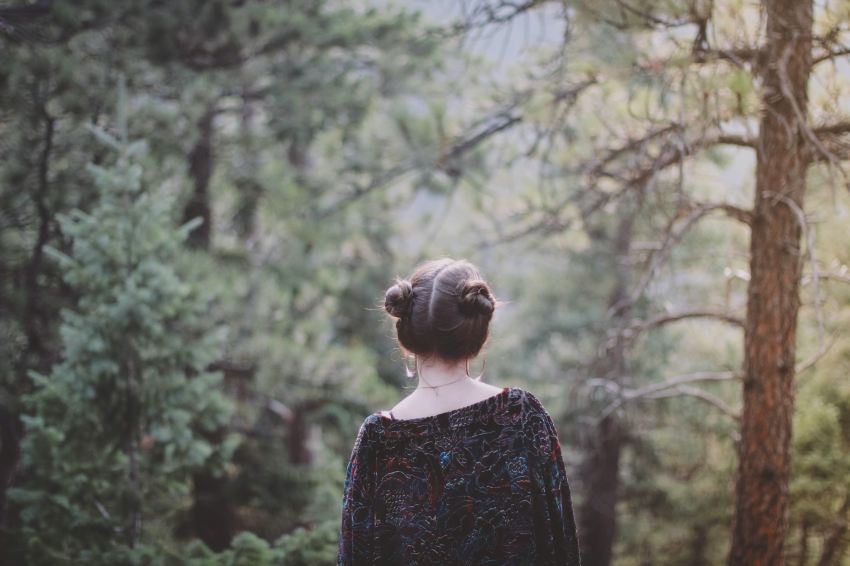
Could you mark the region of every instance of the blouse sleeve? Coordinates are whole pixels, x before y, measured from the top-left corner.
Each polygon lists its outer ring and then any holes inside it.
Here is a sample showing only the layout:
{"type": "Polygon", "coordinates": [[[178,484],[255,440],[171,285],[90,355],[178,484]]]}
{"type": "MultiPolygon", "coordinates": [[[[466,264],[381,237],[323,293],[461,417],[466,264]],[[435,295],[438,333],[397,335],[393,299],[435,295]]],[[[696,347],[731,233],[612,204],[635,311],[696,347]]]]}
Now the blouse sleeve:
{"type": "Polygon", "coordinates": [[[527,393],[531,410],[527,422],[530,440],[532,444],[531,452],[535,455],[536,465],[534,471],[533,486],[539,496],[535,496],[536,514],[548,527],[547,536],[539,538],[539,551],[559,566],[580,566],[580,558],[579,543],[570,490],[557,431],[551,418],[538,399],[532,393],[527,393]]]}
{"type": "Polygon", "coordinates": [[[375,444],[372,431],[373,427],[373,420],[370,415],[361,425],[356,437],[347,467],[345,483],[344,484],[340,536],[338,548],[338,566],[353,566],[372,563],[373,526],[374,514],[372,498],[374,492],[375,452],[375,444]]]}

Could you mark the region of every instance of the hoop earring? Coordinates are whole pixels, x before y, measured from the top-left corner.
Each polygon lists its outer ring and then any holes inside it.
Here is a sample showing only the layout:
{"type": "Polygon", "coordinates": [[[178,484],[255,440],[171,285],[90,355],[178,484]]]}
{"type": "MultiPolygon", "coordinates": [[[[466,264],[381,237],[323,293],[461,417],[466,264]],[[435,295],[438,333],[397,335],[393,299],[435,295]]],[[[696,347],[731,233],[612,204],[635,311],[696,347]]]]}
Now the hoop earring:
{"type": "Polygon", "coordinates": [[[415,378],[418,372],[418,364],[415,353],[413,357],[414,361],[414,370],[410,370],[408,363],[408,357],[406,354],[404,357],[404,362],[405,370],[407,378],[411,380],[415,378]]]}
{"type": "Polygon", "coordinates": [[[484,369],[486,368],[486,357],[483,358],[483,363],[481,372],[477,377],[473,378],[470,376],[469,371],[469,360],[467,357],[466,362],[466,375],[472,379],[478,381],[480,380],[484,373],[484,369]]]}

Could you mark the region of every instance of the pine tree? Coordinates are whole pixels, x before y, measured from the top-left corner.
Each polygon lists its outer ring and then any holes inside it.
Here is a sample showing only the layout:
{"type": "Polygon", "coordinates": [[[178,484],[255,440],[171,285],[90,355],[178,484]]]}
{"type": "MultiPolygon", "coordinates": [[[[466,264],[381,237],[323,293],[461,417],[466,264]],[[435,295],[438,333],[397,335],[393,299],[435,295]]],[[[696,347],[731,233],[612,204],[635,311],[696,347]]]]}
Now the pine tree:
{"type": "Polygon", "coordinates": [[[188,257],[182,243],[197,221],[176,228],[172,217],[173,201],[163,188],[148,187],[143,170],[145,143],[128,140],[124,104],[119,104],[118,137],[94,128],[95,136],[112,148],[117,157],[110,166],[89,165],[99,198],[91,211],[76,210],[59,218],[63,233],[73,241],[72,254],[50,251],[63,267],[65,283],[73,289],[77,298],[75,306],[62,312],[63,359],[46,375],[33,372],[34,391],[23,399],[27,409],[23,465],[27,483],[9,494],[19,508],[22,525],[13,538],[16,552],[26,564],[88,563],[109,564],[145,562],[161,550],[162,540],[151,536],[148,522],[160,512],[172,512],[180,500],[190,504],[191,472],[202,467],[220,472],[235,447],[231,441],[215,447],[200,435],[224,426],[232,415],[232,407],[220,390],[220,374],[204,371],[215,355],[220,333],[210,330],[205,320],[211,298],[182,278],[179,270],[188,257]]]}

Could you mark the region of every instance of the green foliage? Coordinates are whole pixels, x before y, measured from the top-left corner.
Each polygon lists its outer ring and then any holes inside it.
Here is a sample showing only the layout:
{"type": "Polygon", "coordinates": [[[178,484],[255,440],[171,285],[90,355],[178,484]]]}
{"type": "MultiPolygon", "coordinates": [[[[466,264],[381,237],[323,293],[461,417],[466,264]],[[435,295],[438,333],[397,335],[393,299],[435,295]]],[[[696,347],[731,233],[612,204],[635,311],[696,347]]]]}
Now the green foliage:
{"type": "Polygon", "coordinates": [[[144,535],[147,521],[190,497],[190,473],[203,467],[221,473],[235,446],[232,441],[213,446],[204,436],[228,424],[233,407],[220,391],[221,375],[205,369],[215,356],[221,336],[209,328],[206,318],[211,299],[180,275],[187,225],[175,230],[171,214],[173,200],[164,190],[146,187],[143,171],[144,143],[126,141],[126,129],[119,123],[119,139],[99,130],[96,134],[118,153],[113,165],[90,167],[99,198],[89,213],[78,210],[60,217],[62,229],[74,242],[70,256],[53,249],[52,254],[64,267],[65,281],[78,295],[75,307],[63,311],[63,357],[48,376],[33,372],[34,391],[23,400],[27,409],[23,464],[28,483],[8,493],[20,510],[19,545],[27,564],[88,563],[150,563],[157,542],[144,535]]]}
{"type": "Polygon", "coordinates": [[[179,564],[187,566],[332,566],[336,564],[337,557],[338,531],[339,526],[337,521],[327,521],[308,529],[300,527],[271,544],[250,532],[243,532],[234,537],[231,548],[219,553],[214,553],[198,540],[187,546],[179,564]]]}
{"type": "Polygon", "coordinates": [[[829,524],[837,511],[834,507],[849,494],[843,479],[850,477],[850,406],[850,385],[820,374],[802,388],[798,397],[798,408],[795,414],[794,456],[793,463],[794,470],[791,491],[797,503],[797,511],[804,520],[829,524]]]}
{"type": "Polygon", "coordinates": [[[299,528],[278,540],[277,545],[282,552],[283,558],[280,566],[331,566],[336,563],[339,526],[337,521],[328,521],[309,529],[299,528]]]}

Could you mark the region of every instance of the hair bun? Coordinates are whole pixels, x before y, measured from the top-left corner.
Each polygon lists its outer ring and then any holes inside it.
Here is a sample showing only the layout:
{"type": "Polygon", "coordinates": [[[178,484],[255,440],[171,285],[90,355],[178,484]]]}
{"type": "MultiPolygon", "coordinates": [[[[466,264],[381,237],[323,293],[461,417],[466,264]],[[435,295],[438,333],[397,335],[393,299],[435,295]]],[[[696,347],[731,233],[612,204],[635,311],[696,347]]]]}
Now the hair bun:
{"type": "Polygon", "coordinates": [[[474,279],[465,281],[460,294],[460,305],[462,312],[468,315],[482,314],[488,315],[493,313],[495,306],[495,302],[487,284],[481,280],[474,279]]]}
{"type": "Polygon", "coordinates": [[[413,301],[413,289],[411,283],[405,279],[397,279],[395,284],[386,291],[384,305],[387,312],[391,315],[397,318],[403,318],[408,315],[413,301]]]}

